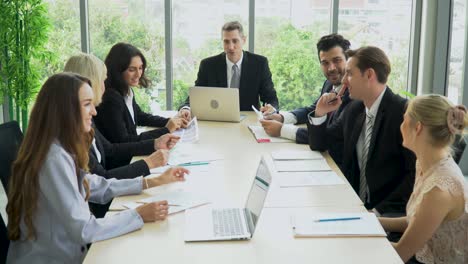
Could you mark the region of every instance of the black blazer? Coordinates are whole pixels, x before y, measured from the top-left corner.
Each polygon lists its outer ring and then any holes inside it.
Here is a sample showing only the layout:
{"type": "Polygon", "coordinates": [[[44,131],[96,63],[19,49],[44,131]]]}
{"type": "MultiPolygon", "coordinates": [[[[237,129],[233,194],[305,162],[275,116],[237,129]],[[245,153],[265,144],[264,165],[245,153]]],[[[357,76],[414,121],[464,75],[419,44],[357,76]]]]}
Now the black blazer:
{"type": "Polygon", "coordinates": [[[147,140],[138,142],[120,143],[111,143],[95,128],[94,130],[95,134],[96,146],[101,155],[101,162],[98,161],[96,153],[92,145],[90,148],[89,155],[89,168],[91,173],[99,175],[109,179],[110,178],[124,179],[133,178],[140,176],[145,176],[151,174],[147,165],[142,159],[131,164],[128,164],[133,156],[144,155],[150,155],[154,150],[154,140],[147,140]]]}
{"type": "Polygon", "coordinates": [[[110,88],[105,91],[102,99],[102,103],[97,107],[98,114],[94,118],[96,126],[108,141],[115,143],[120,142],[134,142],[149,139],[154,139],[170,132],[165,126],[169,119],[145,113],[139,107],[134,98],[132,103],[134,112],[135,122],[134,123],[125,103],[124,97],[115,89],[110,88]],[[144,132],[138,135],[136,129],[137,126],[145,126],[162,127],[154,130],[144,132]]]}
{"type": "MultiPolygon", "coordinates": [[[[405,213],[406,205],[412,192],[415,178],[415,157],[413,153],[402,146],[402,139],[400,128],[406,107],[406,100],[395,94],[387,87],[378,110],[374,126],[368,154],[368,160],[366,168],[366,177],[370,195],[370,202],[364,203],[367,209],[375,208],[381,213],[405,213]]],[[[358,193],[359,189],[360,173],[357,157],[356,145],[365,121],[365,107],[362,101],[353,100],[348,106],[342,115],[330,127],[325,124],[318,126],[307,124],[309,131],[309,143],[312,150],[324,151],[330,148],[337,141],[343,141],[343,158],[342,171],[354,189],[358,193]]]]}
{"type": "MultiPolygon", "coordinates": [[[[329,114],[327,121],[327,125],[330,126],[334,124],[344,112],[345,109],[349,104],[352,100],[349,96],[348,90],[346,90],[342,97],[342,103],[338,109],[334,112],[329,114]]],[[[296,116],[297,120],[297,124],[308,123],[308,117],[307,117],[309,113],[315,111],[316,106],[320,97],[309,107],[300,108],[293,110],[292,113],[296,116]]],[[[338,166],[341,168],[342,164],[342,157],[343,141],[336,140],[334,144],[329,147],[328,151],[330,155],[338,166]]],[[[300,144],[309,144],[309,133],[307,128],[299,128],[296,133],[296,142],[300,144]]],[[[320,96],[326,93],[331,92],[333,88],[333,84],[327,80],[325,81],[321,90],[320,96]]]]}
{"type": "MultiPolygon", "coordinates": [[[[239,91],[240,111],[252,111],[252,105],[259,109],[260,106],[259,99],[264,103],[269,103],[279,110],[279,104],[272,80],[272,76],[269,68],[267,58],[259,55],[244,51],[241,67],[241,75],[239,91]]],[[[221,54],[207,58],[201,61],[195,86],[221,87],[225,88],[228,86],[227,73],[226,55],[223,51],[221,54]]],[[[181,107],[190,105],[189,98],[187,98],[185,104],[181,107]]]]}

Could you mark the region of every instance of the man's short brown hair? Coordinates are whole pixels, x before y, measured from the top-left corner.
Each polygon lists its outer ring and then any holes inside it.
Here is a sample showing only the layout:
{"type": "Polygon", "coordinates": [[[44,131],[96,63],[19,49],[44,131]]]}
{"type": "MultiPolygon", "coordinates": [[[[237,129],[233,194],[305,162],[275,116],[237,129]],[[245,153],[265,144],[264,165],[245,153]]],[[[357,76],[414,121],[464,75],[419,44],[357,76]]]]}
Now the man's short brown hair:
{"type": "Polygon", "coordinates": [[[362,74],[366,70],[372,68],[376,73],[379,83],[385,84],[391,71],[391,67],[389,59],[386,55],[380,48],[372,46],[367,46],[354,50],[350,50],[346,51],[348,58],[354,57],[358,60],[356,65],[360,70],[362,74]]]}
{"type": "Polygon", "coordinates": [[[241,36],[243,37],[244,36],[243,27],[241,23],[237,21],[232,21],[225,23],[222,28],[222,32],[227,31],[231,31],[238,30],[240,35],[241,36]]]}

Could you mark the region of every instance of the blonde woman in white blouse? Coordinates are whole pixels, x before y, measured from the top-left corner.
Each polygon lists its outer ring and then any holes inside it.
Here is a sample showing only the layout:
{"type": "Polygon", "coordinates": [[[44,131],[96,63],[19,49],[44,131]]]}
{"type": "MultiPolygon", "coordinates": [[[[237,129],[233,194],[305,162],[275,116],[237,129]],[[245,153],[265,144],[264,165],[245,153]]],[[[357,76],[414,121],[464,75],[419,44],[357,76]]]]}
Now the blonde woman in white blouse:
{"type": "Polygon", "coordinates": [[[393,245],[403,261],[414,263],[468,263],[468,188],[461,171],[450,155],[451,151],[450,147],[454,141],[457,134],[463,134],[468,123],[468,116],[466,108],[462,105],[454,106],[444,97],[439,95],[426,95],[417,97],[409,103],[401,128],[403,139],[403,145],[415,153],[417,158],[415,183],[413,192],[407,205],[407,216],[399,218],[379,218],[385,230],[392,232],[403,232],[401,239],[393,245]]]}

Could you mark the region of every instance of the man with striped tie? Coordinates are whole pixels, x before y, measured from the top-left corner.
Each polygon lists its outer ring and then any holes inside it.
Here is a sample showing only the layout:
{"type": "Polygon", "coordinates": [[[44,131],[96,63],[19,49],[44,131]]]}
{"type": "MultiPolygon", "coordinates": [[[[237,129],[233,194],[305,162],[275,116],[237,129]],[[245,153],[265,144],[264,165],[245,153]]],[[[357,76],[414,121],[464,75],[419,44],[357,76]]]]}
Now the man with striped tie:
{"type": "Polygon", "coordinates": [[[340,94],[330,93],[323,94],[317,104],[315,112],[310,113],[308,126],[309,134],[309,142],[311,149],[325,151],[336,142],[343,142],[343,160],[342,169],[344,174],[367,208],[386,215],[393,215],[404,214],[406,205],[413,188],[415,168],[415,157],[411,152],[402,146],[402,140],[400,129],[406,106],[406,99],[394,94],[386,84],[391,68],[389,60],[385,53],[377,47],[369,46],[347,51],[348,58],[343,83],[347,88],[351,98],[356,99],[349,104],[342,116],[331,126],[326,126],[327,113],[334,111],[342,104],[340,94]]]}

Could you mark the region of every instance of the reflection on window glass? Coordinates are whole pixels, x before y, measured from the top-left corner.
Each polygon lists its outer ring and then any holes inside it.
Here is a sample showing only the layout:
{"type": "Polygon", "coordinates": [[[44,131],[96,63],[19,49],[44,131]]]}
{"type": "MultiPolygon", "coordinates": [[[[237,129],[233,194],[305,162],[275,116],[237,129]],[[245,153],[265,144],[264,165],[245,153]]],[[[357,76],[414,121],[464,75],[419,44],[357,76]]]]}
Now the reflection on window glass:
{"type": "Polygon", "coordinates": [[[350,40],[353,49],[368,45],[376,46],[384,50],[391,62],[392,72],[389,77],[388,85],[395,91],[407,90],[407,81],[409,49],[411,26],[412,4],[412,0],[375,1],[367,0],[341,0],[339,3],[339,23],[338,32],[350,40]]]}
{"type": "Polygon", "coordinates": [[[465,48],[464,42],[466,23],[466,0],[455,0],[454,3],[452,23],[451,44],[450,54],[449,75],[448,91],[447,96],[453,103],[460,104],[462,103],[462,93],[463,89],[462,85],[463,69],[463,64],[465,48]]]}
{"type": "Polygon", "coordinates": [[[113,45],[119,42],[126,42],[135,46],[141,50],[147,61],[147,68],[145,73],[152,82],[151,86],[147,89],[134,89],[138,103],[142,109],[147,112],[162,110],[166,110],[165,73],[165,56],[164,27],[164,0],[89,0],[89,9],[90,48],[92,53],[104,60],[108,52],[113,45]]]}
{"type": "MultiPolygon", "coordinates": [[[[173,0],[173,7],[173,73],[174,78],[173,89],[173,105],[175,109],[182,105],[188,95],[188,91],[189,87],[193,86],[196,78],[200,61],[205,58],[216,55],[223,52],[223,48],[221,38],[221,29],[224,23],[235,20],[239,21],[243,26],[245,35],[248,36],[248,0],[223,0],[225,1],[213,0],[196,1],[190,0],[173,0]]],[[[248,38],[244,46],[244,50],[248,50],[248,38]]]]}
{"type": "Polygon", "coordinates": [[[321,72],[316,49],[316,43],[321,36],[329,33],[330,9],[330,0],[258,0],[255,4],[256,8],[255,43],[255,52],[267,57],[280,104],[281,110],[289,110],[310,105],[318,97],[325,78],[321,72]]]}
{"type": "Polygon", "coordinates": [[[44,1],[48,4],[48,14],[52,27],[49,33],[49,40],[46,46],[53,57],[43,69],[42,75],[44,80],[55,73],[63,71],[63,68],[68,58],[81,52],[80,18],[79,7],[79,1],[65,0],[48,0],[44,1]]]}

